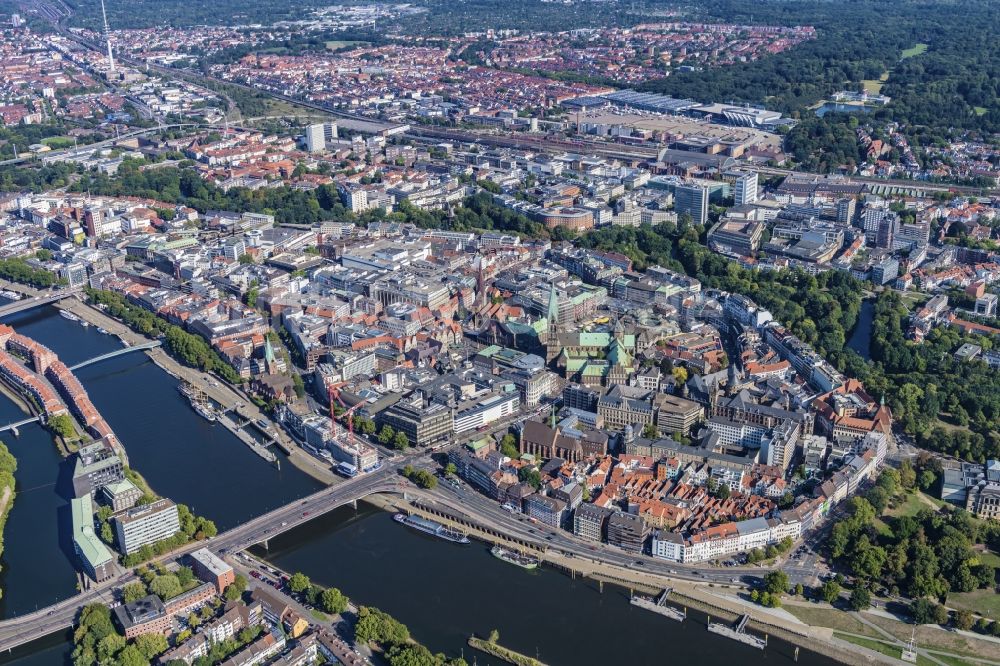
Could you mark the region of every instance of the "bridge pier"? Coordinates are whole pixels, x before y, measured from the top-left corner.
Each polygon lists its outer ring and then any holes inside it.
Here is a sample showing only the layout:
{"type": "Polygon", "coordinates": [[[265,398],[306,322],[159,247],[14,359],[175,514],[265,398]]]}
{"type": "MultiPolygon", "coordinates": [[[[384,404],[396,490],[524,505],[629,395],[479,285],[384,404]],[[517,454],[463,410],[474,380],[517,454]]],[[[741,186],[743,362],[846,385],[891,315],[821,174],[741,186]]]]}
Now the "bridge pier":
{"type": "Polygon", "coordinates": [[[358,506],[357,499],[355,499],[350,502],[350,503],[352,507],[356,512],[358,508],[358,506]]]}
{"type": "Polygon", "coordinates": [[[262,544],[265,549],[265,550],[269,550],[269,546],[268,541],[266,538],[262,543],[262,544]]]}

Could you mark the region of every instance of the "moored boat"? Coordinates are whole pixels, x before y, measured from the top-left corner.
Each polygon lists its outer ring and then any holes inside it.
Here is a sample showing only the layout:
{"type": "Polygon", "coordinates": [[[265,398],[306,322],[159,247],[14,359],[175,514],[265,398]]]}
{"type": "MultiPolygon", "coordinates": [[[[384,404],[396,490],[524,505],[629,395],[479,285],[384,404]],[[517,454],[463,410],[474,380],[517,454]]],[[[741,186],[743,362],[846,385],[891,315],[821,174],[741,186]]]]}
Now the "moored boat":
{"type": "Polygon", "coordinates": [[[408,516],[402,513],[398,513],[393,516],[395,521],[417,530],[443,539],[454,543],[465,544],[469,544],[470,540],[463,533],[431,520],[426,519],[419,516],[408,516]]]}
{"type": "Polygon", "coordinates": [[[540,559],[524,553],[520,553],[503,547],[504,546],[496,545],[490,551],[493,556],[503,561],[525,569],[531,570],[537,568],[540,563],[540,559]]]}

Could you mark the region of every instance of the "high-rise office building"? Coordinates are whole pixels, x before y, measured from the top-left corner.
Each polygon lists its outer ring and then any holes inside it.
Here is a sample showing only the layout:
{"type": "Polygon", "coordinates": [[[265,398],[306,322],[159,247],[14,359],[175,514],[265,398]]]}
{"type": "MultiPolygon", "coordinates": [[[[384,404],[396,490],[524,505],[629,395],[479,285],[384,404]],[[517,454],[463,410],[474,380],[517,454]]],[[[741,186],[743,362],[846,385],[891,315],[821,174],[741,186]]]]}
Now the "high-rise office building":
{"type": "Polygon", "coordinates": [[[136,552],[144,545],[152,544],[172,536],[180,530],[178,507],[170,499],[161,499],[151,504],[134,507],[112,517],[119,549],[126,555],[136,552]]]}
{"type": "Polygon", "coordinates": [[[742,175],[735,180],[734,201],[736,206],[744,205],[756,202],[758,199],[758,173],[755,171],[751,171],[742,175]]]}
{"type": "Polygon", "coordinates": [[[305,133],[305,141],[308,152],[317,152],[325,150],[328,141],[332,141],[338,138],[338,126],[334,123],[317,123],[307,127],[305,133]]]}
{"type": "Polygon", "coordinates": [[[675,210],[679,216],[685,213],[689,214],[694,224],[705,224],[708,219],[708,201],[709,197],[708,188],[696,183],[687,183],[689,184],[678,185],[675,190],[675,210]]]}

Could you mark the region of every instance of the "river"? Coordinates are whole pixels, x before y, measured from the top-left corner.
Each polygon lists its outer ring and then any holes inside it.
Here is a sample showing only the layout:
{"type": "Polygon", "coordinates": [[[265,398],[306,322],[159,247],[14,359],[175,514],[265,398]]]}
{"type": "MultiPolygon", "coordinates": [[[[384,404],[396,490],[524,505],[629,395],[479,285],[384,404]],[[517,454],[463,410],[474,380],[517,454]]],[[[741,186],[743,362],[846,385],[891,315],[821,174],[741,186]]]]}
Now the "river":
{"type": "MultiPolygon", "coordinates": [[[[319,489],[321,484],[284,459],[280,471],[257,456],[228,431],[197,416],[177,389],[178,381],[155,365],[144,353],[136,352],[84,368],[76,372],[96,405],[122,440],[129,454],[131,466],[141,473],[158,493],[188,505],[196,512],[214,520],[220,531],[319,489]]],[[[4,531],[5,546],[0,570],[0,617],[13,617],[71,596],[75,591],[76,579],[69,533],[69,500],[72,495],[70,463],[61,459],[49,434],[37,424],[21,427],[19,437],[5,432],[4,440],[18,461],[16,498],[4,531]]],[[[5,318],[4,323],[52,348],[68,366],[122,347],[119,339],[60,317],[56,308],[46,307],[5,318]]],[[[24,413],[9,400],[0,396],[0,424],[20,420],[24,413]]]]}
{"type": "MultiPolygon", "coordinates": [[[[272,540],[266,556],[285,569],[304,571],[319,583],[338,586],[359,603],[381,607],[408,625],[415,637],[436,652],[473,655],[464,643],[470,633],[486,634],[497,627],[503,644],[553,664],[649,664],[693,660],[703,663],[792,663],[792,647],[776,641],[763,653],[708,633],[695,617],[681,625],[629,605],[625,591],[609,586],[600,594],[591,581],[574,580],[550,570],[527,572],[494,559],[482,543],[462,548],[394,524],[390,516],[363,504],[358,512],[346,507],[272,540]]],[[[156,490],[215,520],[220,530],[315,490],[320,484],[286,461],[280,472],[256,456],[227,431],[198,417],[176,389],[177,381],[138,352],[79,370],[78,376],[129,452],[130,462],[156,490]]],[[[21,614],[73,594],[75,578],[68,541],[68,463],[61,461],[47,432],[35,424],[5,438],[18,461],[18,494],[5,530],[0,617],[21,614]]],[[[52,307],[9,317],[5,322],[53,349],[69,365],[119,348],[119,340],[61,318],[52,307]]],[[[28,666],[68,663],[70,634],[49,637],[0,656],[0,663],[28,666]]],[[[19,419],[22,414],[8,399],[0,399],[0,424],[19,419]]],[[[807,666],[826,666],[834,661],[804,652],[798,662],[807,666]]],[[[496,660],[477,653],[477,663],[485,665],[496,660]]]]}
{"type": "MultiPolygon", "coordinates": [[[[571,578],[550,569],[526,571],[493,558],[484,543],[461,546],[410,530],[394,522],[389,514],[364,504],[357,512],[347,506],[269,541],[269,550],[257,549],[253,552],[289,572],[301,571],[321,585],[338,587],[358,604],[379,607],[408,625],[414,638],[434,651],[458,657],[463,651],[469,663],[500,665],[498,660],[465,646],[470,633],[485,636],[496,627],[502,644],[554,666],[572,665],[693,663],[710,664],[793,664],[793,646],[774,640],[764,652],[707,633],[703,615],[691,612],[687,621],[679,623],[630,605],[627,590],[606,585],[602,594],[594,581],[571,578]]],[[[797,663],[807,666],[825,666],[837,663],[825,657],[803,651],[797,663]]]]}

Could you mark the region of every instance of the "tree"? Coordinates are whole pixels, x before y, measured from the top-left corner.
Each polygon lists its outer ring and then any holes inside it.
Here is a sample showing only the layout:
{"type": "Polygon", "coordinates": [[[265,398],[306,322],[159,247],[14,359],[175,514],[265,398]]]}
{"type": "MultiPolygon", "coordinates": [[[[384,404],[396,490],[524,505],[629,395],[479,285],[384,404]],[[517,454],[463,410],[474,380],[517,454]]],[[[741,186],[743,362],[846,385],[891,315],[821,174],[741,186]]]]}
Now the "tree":
{"type": "Polygon", "coordinates": [[[146,587],[142,582],[134,582],[125,585],[122,590],[123,594],[123,599],[125,603],[130,603],[138,600],[148,595],[146,587]]]}
{"type": "Polygon", "coordinates": [[[133,644],[140,653],[148,662],[152,662],[154,658],[166,651],[169,647],[165,636],[158,633],[148,633],[136,637],[133,644]]]}
{"type": "Polygon", "coordinates": [[[387,424],[384,424],[379,432],[377,438],[380,443],[384,445],[388,445],[393,439],[395,435],[395,431],[392,427],[387,424]]]}
{"type": "Polygon", "coordinates": [[[518,471],[519,480],[532,486],[536,490],[541,489],[541,474],[537,469],[529,467],[523,467],[518,471]]]}
{"type": "Polygon", "coordinates": [[[855,611],[859,611],[864,610],[870,607],[871,597],[869,590],[861,585],[856,585],[852,591],[848,603],[850,608],[855,611]]]}
{"type": "Polygon", "coordinates": [[[827,603],[832,604],[839,598],[841,591],[841,586],[834,580],[828,580],[823,583],[820,590],[820,596],[827,603]]]}
{"type": "Polygon", "coordinates": [[[512,459],[516,459],[520,456],[517,446],[517,441],[513,434],[507,433],[502,437],[500,444],[500,452],[505,456],[512,459]]]}
{"type": "Polygon", "coordinates": [[[780,570],[774,570],[767,573],[764,577],[764,589],[771,594],[781,595],[786,593],[789,588],[789,580],[787,574],[780,570]]]}
{"type": "Polygon", "coordinates": [[[642,437],[649,439],[656,439],[659,433],[655,424],[649,423],[644,426],[642,433],[642,437]]]}
{"type": "Polygon", "coordinates": [[[109,545],[114,543],[115,537],[114,532],[109,522],[105,521],[101,523],[100,533],[100,537],[103,541],[109,545]]]}
{"type": "Polygon", "coordinates": [[[374,608],[361,606],[358,613],[358,620],[355,626],[355,637],[357,642],[368,644],[399,644],[406,643],[410,638],[408,628],[384,612],[374,608]]]}
{"type": "Polygon", "coordinates": [[[450,462],[446,464],[444,470],[445,474],[450,477],[457,474],[457,467],[454,463],[450,462]]]}
{"type": "Polygon", "coordinates": [[[129,645],[122,650],[117,660],[117,666],[148,666],[150,660],[145,657],[138,647],[134,645],[129,645]]]}
{"type": "Polygon", "coordinates": [[[947,625],[949,618],[948,610],[944,605],[936,604],[933,609],[933,622],[940,625],[947,625]]]}
{"type": "Polygon", "coordinates": [[[244,300],[247,306],[251,308],[255,308],[259,297],[259,288],[255,286],[251,286],[247,291],[244,296],[244,300]]]}
{"type": "Polygon", "coordinates": [[[971,629],[975,621],[973,616],[969,611],[963,610],[958,610],[954,616],[954,624],[957,630],[967,631],[971,629]]]}
{"type": "Polygon", "coordinates": [[[340,590],[336,588],[327,588],[321,593],[320,598],[321,607],[327,612],[333,614],[339,614],[344,612],[348,606],[348,598],[342,594],[340,590]]]}
{"type": "Polygon", "coordinates": [[[190,567],[183,566],[179,568],[175,573],[182,588],[187,589],[195,580],[194,573],[190,567]]]}
{"type": "Polygon", "coordinates": [[[910,612],[913,618],[914,624],[929,624],[934,622],[934,603],[925,598],[918,598],[910,606],[910,612]]]}
{"type": "Polygon", "coordinates": [[[233,583],[226,587],[224,594],[225,599],[228,601],[234,601],[240,598],[246,589],[248,584],[246,577],[241,574],[237,574],[233,583]]]}
{"type": "Polygon", "coordinates": [[[56,435],[64,439],[73,440],[78,437],[73,423],[73,419],[67,414],[59,414],[54,416],[49,417],[46,422],[46,427],[56,435]]]}
{"type": "Polygon", "coordinates": [[[795,585],[795,590],[794,592],[796,596],[803,597],[805,593],[804,587],[803,584],[799,583],[795,585]]]}
{"type": "Polygon", "coordinates": [[[294,593],[300,593],[306,590],[311,584],[308,576],[300,572],[295,572],[290,578],[288,582],[289,589],[294,593]]]}
{"type": "Polygon", "coordinates": [[[118,633],[111,633],[100,640],[97,644],[97,653],[98,659],[101,663],[110,662],[114,662],[118,654],[126,647],[127,643],[126,639],[118,633]]]}
{"type": "Polygon", "coordinates": [[[406,434],[401,431],[397,431],[393,438],[393,446],[395,450],[404,451],[409,447],[410,443],[408,438],[406,434]]]}
{"type": "Polygon", "coordinates": [[[149,586],[149,590],[165,601],[182,593],[183,590],[177,576],[172,574],[159,575],[154,578],[149,586]]]}

